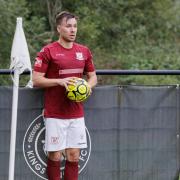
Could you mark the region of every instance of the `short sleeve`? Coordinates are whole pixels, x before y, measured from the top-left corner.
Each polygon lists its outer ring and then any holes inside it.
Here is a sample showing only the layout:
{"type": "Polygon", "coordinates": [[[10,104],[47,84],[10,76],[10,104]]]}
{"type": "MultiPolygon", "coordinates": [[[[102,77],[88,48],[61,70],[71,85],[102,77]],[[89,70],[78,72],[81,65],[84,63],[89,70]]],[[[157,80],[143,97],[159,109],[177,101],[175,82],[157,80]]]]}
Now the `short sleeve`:
{"type": "Polygon", "coordinates": [[[93,57],[91,52],[88,48],[87,50],[87,58],[85,62],[85,66],[84,71],[85,75],[87,72],[91,72],[95,71],[95,69],[93,61],[93,57]]]}
{"type": "Polygon", "coordinates": [[[46,73],[48,66],[50,58],[50,56],[49,49],[47,48],[43,48],[39,53],[38,51],[36,58],[35,57],[34,68],[33,66],[34,71],[45,73],[46,73]]]}

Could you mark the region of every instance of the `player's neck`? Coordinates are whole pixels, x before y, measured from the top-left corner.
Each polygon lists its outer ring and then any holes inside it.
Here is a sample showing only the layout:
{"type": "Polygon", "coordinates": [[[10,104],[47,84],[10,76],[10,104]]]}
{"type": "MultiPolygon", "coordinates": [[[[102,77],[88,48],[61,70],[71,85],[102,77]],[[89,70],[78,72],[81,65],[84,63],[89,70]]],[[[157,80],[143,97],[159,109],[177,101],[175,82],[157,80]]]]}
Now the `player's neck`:
{"type": "Polygon", "coordinates": [[[60,45],[67,49],[71,49],[73,46],[73,42],[69,42],[62,40],[64,39],[59,39],[58,42],[60,45]]]}

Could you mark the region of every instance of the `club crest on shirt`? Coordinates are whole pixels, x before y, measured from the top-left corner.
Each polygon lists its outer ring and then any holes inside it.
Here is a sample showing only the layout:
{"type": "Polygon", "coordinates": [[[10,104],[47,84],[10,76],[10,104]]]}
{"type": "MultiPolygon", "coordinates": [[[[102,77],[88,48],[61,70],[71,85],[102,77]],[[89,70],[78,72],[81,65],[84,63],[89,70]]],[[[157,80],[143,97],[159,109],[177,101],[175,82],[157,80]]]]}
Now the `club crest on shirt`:
{"type": "Polygon", "coordinates": [[[76,52],[76,59],[79,60],[84,60],[84,58],[82,52],[76,52]]]}

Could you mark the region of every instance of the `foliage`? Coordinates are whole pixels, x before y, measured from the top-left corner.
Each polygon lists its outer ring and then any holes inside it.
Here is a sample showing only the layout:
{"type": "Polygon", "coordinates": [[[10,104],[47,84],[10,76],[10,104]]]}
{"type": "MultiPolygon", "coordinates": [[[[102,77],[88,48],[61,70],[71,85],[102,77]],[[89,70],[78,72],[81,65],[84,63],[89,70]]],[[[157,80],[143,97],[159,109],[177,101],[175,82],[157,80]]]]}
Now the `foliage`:
{"type": "MultiPolygon", "coordinates": [[[[43,38],[47,35],[47,31],[45,34],[44,29],[45,29],[44,22],[44,18],[32,15],[26,0],[0,0],[0,5],[1,3],[0,10],[1,14],[0,15],[1,19],[0,24],[0,59],[1,69],[8,69],[10,64],[10,58],[11,48],[15,30],[16,22],[16,18],[19,17],[23,17],[23,23],[24,29],[28,44],[31,55],[31,57],[35,57],[35,52],[37,52],[46,39],[43,38]]],[[[9,77],[3,78],[5,77],[1,75],[0,84],[6,84],[4,85],[10,84],[9,77]]]]}
{"type": "MultiPolygon", "coordinates": [[[[180,65],[180,9],[180,4],[179,0],[119,0],[86,0],[82,1],[78,0],[30,0],[0,0],[1,5],[0,8],[2,21],[0,23],[0,60],[1,68],[8,68],[12,39],[14,34],[15,26],[15,18],[21,15],[24,19],[24,28],[31,56],[32,64],[37,51],[39,51],[43,45],[57,39],[53,31],[54,27],[54,23],[53,19],[56,13],[62,10],[67,10],[75,13],[80,17],[77,41],[90,47],[94,56],[94,61],[97,69],[151,69],[155,70],[162,69],[179,69],[180,65]]],[[[122,76],[99,76],[99,84],[171,84],[178,83],[180,78],[177,76],[122,76]]]]}

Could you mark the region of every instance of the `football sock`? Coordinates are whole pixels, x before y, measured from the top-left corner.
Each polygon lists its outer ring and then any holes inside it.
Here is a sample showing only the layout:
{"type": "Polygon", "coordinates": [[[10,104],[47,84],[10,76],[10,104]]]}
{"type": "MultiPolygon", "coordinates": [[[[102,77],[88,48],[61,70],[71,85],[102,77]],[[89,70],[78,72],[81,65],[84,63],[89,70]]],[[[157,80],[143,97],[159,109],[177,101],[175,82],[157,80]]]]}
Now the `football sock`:
{"type": "Polygon", "coordinates": [[[53,161],[49,159],[48,158],[47,165],[47,172],[48,180],[60,180],[60,161],[53,161]]]}
{"type": "Polygon", "coordinates": [[[64,180],[78,180],[78,162],[71,162],[66,160],[65,168],[64,175],[64,180]]]}

